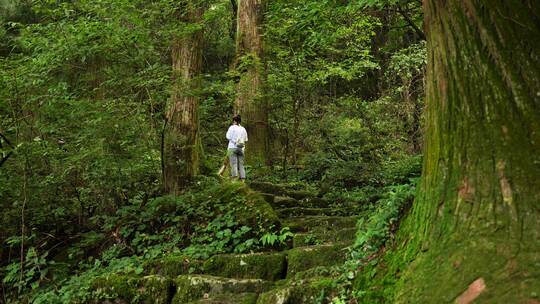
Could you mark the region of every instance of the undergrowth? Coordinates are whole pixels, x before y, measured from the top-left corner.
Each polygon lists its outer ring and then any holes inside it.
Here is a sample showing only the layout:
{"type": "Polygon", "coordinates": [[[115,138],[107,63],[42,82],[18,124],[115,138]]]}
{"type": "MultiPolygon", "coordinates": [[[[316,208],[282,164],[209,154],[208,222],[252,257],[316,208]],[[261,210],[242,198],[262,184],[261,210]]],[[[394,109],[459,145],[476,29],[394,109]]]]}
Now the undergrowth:
{"type": "MultiPolygon", "coordinates": [[[[281,247],[292,234],[285,228],[281,228],[279,221],[272,209],[260,196],[241,183],[220,183],[216,180],[207,178],[198,182],[191,190],[180,196],[163,196],[148,198],[141,194],[110,215],[100,215],[92,218],[93,229],[80,234],[75,242],[51,255],[49,251],[43,251],[33,247],[28,250],[22,267],[17,259],[0,269],[3,288],[18,301],[29,301],[33,303],[71,303],[84,302],[94,296],[90,289],[93,280],[103,274],[139,275],[143,273],[143,266],[145,262],[168,255],[175,254],[188,256],[194,259],[205,259],[217,253],[241,253],[253,251],[269,250],[281,247]]],[[[8,244],[16,245],[18,240],[12,238],[8,244]]]]}

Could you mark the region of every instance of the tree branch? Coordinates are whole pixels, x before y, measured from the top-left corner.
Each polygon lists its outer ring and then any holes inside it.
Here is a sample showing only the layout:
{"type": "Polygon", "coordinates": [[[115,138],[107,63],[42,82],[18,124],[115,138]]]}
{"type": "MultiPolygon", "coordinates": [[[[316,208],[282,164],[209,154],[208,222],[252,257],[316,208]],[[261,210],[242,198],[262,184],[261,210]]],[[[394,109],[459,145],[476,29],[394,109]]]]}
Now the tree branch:
{"type": "Polygon", "coordinates": [[[419,28],[418,27],[402,9],[400,6],[397,6],[397,11],[405,20],[413,29],[417,35],[421,40],[426,40],[426,37],[424,32],[419,28]]]}

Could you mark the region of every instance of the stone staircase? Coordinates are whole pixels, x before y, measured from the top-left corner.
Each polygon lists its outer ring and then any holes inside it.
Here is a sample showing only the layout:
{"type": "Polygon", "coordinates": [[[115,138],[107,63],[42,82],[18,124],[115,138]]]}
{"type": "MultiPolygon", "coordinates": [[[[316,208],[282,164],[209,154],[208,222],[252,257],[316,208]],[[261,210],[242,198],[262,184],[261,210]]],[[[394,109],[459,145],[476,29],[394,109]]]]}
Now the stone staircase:
{"type": "Polygon", "coordinates": [[[223,254],[214,256],[205,261],[194,261],[182,256],[172,256],[149,263],[145,268],[145,276],[139,279],[119,278],[104,278],[93,287],[104,291],[118,294],[118,298],[108,303],[168,303],[263,304],[287,304],[316,303],[323,289],[328,287],[330,281],[323,276],[326,268],[343,263],[347,255],[346,247],[354,241],[358,211],[353,205],[339,208],[305,190],[296,190],[268,183],[251,183],[250,187],[259,192],[274,209],[279,216],[283,226],[289,227],[295,235],[285,251],[244,254],[223,254]]]}

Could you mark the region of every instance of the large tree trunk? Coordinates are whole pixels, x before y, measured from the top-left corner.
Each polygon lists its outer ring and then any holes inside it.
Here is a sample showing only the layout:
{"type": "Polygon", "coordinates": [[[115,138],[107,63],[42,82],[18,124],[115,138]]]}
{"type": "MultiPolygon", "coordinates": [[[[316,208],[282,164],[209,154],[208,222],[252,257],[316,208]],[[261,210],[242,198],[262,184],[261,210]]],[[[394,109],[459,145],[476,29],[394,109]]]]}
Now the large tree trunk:
{"type": "MultiPolygon", "coordinates": [[[[188,185],[193,176],[198,173],[199,163],[198,115],[198,100],[197,91],[200,87],[199,77],[201,72],[202,62],[203,34],[202,29],[193,29],[191,32],[175,41],[172,49],[173,69],[173,91],[166,115],[167,119],[163,136],[163,170],[165,191],[172,194],[178,194],[188,185]]],[[[203,8],[190,2],[186,6],[186,12],[182,20],[193,24],[201,22],[203,8]]]]}
{"type": "Polygon", "coordinates": [[[239,0],[238,5],[237,38],[237,69],[241,74],[235,104],[235,112],[242,116],[242,121],[245,126],[248,133],[249,140],[246,154],[247,162],[252,165],[263,165],[267,162],[268,144],[268,121],[266,100],[264,97],[263,90],[265,71],[263,60],[263,50],[261,32],[260,34],[263,14],[263,0],[239,0]]]}
{"type": "Polygon", "coordinates": [[[540,1],[471,0],[463,1],[426,0],[424,4],[428,46],[426,147],[422,183],[412,211],[400,229],[401,246],[398,256],[402,263],[412,262],[403,272],[397,287],[396,302],[413,303],[467,303],[475,298],[482,303],[539,303],[540,251],[540,1]]]}

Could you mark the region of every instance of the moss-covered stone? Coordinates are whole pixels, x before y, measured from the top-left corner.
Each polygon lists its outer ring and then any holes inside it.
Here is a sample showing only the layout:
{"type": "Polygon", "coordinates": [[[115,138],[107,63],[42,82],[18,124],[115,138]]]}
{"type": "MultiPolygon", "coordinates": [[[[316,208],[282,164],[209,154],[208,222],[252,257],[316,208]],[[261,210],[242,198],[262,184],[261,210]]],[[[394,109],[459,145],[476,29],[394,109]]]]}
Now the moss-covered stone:
{"type": "Polygon", "coordinates": [[[237,183],[230,186],[235,192],[235,196],[241,196],[246,198],[235,206],[235,217],[241,225],[245,225],[251,227],[261,227],[267,229],[271,229],[271,227],[275,227],[279,229],[281,226],[280,220],[272,207],[260,193],[253,191],[243,184],[237,183]]]}
{"type": "Polygon", "coordinates": [[[288,251],[288,266],[287,277],[293,277],[296,273],[319,266],[332,266],[345,261],[346,255],[345,244],[330,244],[328,245],[321,245],[305,247],[294,248],[288,251]]]}
{"type": "Polygon", "coordinates": [[[172,280],[164,277],[154,275],[142,277],[136,277],[121,275],[111,274],[96,278],[91,286],[94,303],[99,303],[102,301],[113,300],[117,303],[168,303],[172,295],[172,280]]]}
{"type": "Polygon", "coordinates": [[[357,217],[353,216],[349,217],[335,216],[307,216],[303,217],[291,218],[283,220],[283,225],[288,227],[294,232],[304,232],[314,230],[312,229],[316,228],[324,227],[330,229],[356,228],[357,217]]]}
{"type": "Polygon", "coordinates": [[[254,293],[243,293],[239,294],[223,294],[210,298],[198,300],[189,303],[191,304],[256,304],[258,298],[258,294],[254,293]]]}
{"type": "Polygon", "coordinates": [[[203,267],[204,273],[212,275],[241,279],[252,279],[277,280],[285,277],[286,269],[286,255],[282,252],[275,253],[263,253],[232,255],[220,255],[214,256],[205,262],[203,267]]]}
{"type": "Polygon", "coordinates": [[[155,274],[168,277],[176,277],[181,274],[200,273],[202,266],[202,261],[196,260],[186,256],[182,255],[173,255],[153,260],[146,263],[144,267],[145,273],[150,274],[155,274]]]}
{"type": "Polygon", "coordinates": [[[302,304],[325,303],[330,303],[331,301],[333,292],[332,287],[332,279],[317,278],[319,279],[313,279],[308,282],[307,281],[297,282],[291,282],[286,286],[274,289],[270,291],[260,294],[256,304],[302,304]]]}
{"type": "Polygon", "coordinates": [[[182,304],[206,298],[211,299],[224,294],[232,294],[253,293],[258,294],[268,290],[272,287],[272,283],[270,282],[258,279],[242,279],[242,280],[203,275],[180,275],[175,281],[177,289],[176,288],[176,293],[172,301],[173,304],[182,304]]]}

